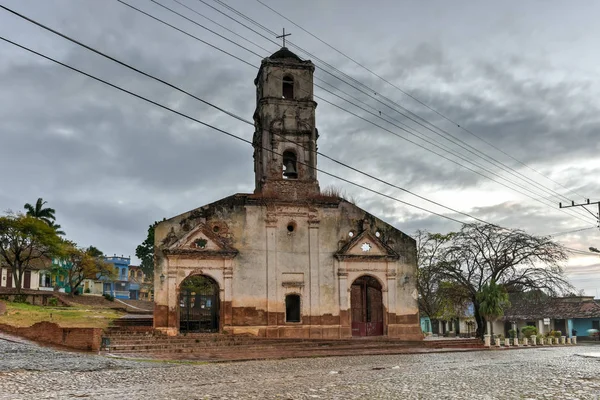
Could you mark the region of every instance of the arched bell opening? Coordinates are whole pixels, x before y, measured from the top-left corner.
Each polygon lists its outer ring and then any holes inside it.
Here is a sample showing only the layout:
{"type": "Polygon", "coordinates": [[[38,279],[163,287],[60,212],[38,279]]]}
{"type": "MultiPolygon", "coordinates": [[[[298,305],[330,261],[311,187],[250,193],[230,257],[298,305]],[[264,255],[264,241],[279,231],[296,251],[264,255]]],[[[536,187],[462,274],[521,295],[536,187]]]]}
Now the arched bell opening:
{"type": "Polygon", "coordinates": [[[284,99],[288,99],[290,100],[294,98],[294,81],[292,77],[288,75],[287,75],[283,78],[282,83],[282,96],[284,99]]]}
{"type": "Polygon", "coordinates": [[[351,318],[352,336],[379,336],[383,335],[384,329],[384,312],[382,290],[382,286],[378,280],[373,277],[364,275],[358,278],[351,284],[351,318]]]}
{"type": "Polygon", "coordinates": [[[219,294],[220,292],[218,283],[210,277],[203,275],[195,275],[185,279],[180,286],[179,302],[180,312],[180,333],[205,332],[219,332],[220,303],[219,294]]]}
{"type": "Polygon", "coordinates": [[[297,179],[298,177],[297,161],[296,154],[292,151],[287,150],[283,154],[283,179],[297,179]]]}

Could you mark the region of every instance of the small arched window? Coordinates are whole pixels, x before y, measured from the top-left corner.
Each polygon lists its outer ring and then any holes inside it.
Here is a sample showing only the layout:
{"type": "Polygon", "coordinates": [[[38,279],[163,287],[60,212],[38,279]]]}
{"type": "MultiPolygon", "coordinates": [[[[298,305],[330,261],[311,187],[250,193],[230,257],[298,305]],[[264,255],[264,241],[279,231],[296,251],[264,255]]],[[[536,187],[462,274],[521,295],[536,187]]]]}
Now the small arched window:
{"type": "Polygon", "coordinates": [[[285,297],[286,315],[286,322],[300,322],[300,296],[297,294],[290,294],[285,297]]]}
{"type": "Polygon", "coordinates": [[[292,77],[288,75],[283,78],[282,89],[282,97],[285,99],[293,99],[294,97],[294,82],[292,77]]]}
{"type": "Polygon", "coordinates": [[[298,177],[297,163],[296,154],[291,151],[285,151],[283,154],[283,179],[297,179],[298,177]]]}

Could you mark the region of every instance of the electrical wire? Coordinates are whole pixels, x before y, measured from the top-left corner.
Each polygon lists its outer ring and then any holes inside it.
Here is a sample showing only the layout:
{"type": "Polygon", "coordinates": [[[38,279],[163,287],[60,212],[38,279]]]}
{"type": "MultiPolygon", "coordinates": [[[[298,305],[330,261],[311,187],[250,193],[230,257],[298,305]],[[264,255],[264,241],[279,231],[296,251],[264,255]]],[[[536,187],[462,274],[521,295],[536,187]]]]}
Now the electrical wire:
{"type": "MultiPolygon", "coordinates": [[[[335,107],[384,130],[408,142],[418,146],[462,167],[526,196],[548,207],[548,205],[540,200],[533,197],[516,189],[506,185],[480,172],[466,166],[458,162],[398,134],[355,113],[346,109],[319,96],[315,95],[315,97],[320,99],[335,107]]],[[[197,37],[170,24],[148,13],[121,0],[116,0],[121,3],[143,14],[193,38],[198,39],[197,37]]],[[[369,111],[347,100],[336,94],[326,90],[318,85],[314,85],[349,103],[367,112],[369,111]]],[[[523,189],[532,193],[530,190],[495,173],[484,168],[488,172],[501,178],[523,189]]],[[[230,42],[260,57],[260,55],[229,39],[225,39],[230,42]]],[[[426,139],[420,138],[430,144],[447,152],[447,150],[440,146],[426,139]]],[[[455,156],[465,161],[475,165],[479,165],[461,156],[450,152],[455,156]]],[[[561,210],[563,212],[568,215],[587,222],[587,220],[583,220],[580,216],[561,210]]],[[[394,125],[410,134],[415,133],[396,125],[394,125]]],[[[186,17],[183,17],[187,20],[201,26],[202,25],[186,17]]],[[[251,63],[244,61],[244,63],[255,68],[251,63]]],[[[211,45],[212,48],[220,49],[217,46],[211,45]]],[[[203,43],[207,43],[205,40],[199,40],[203,43]]],[[[372,115],[377,116],[375,113],[369,113],[372,115]]],[[[161,6],[169,10],[167,6],[161,6]]],[[[202,27],[212,32],[212,31],[203,26],[202,27]]],[[[229,53],[224,51],[225,54],[232,55],[229,53]]],[[[240,60],[238,56],[233,57],[240,60]]],[[[150,0],[157,4],[155,0],[150,0]]]]}
{"type": "MultiPolygon", "coordinates": [[[[432,132],[437,135],[466,150],[478,157],[491,164],[498,163],[504,167],[503,170],[529,184],[533,183],[536,186],[547,193],[554,193],[554,196],[558,196],[568,200],[566,197],[550,188],[548,188],[531,179],[510,167],[490,156],[484,153],[481,154],[493,161],[490,161],[459,143],[463,143],[477,152],[481,152],[480,151],[462,140],[454,136],[450,133],[438,127],[396,103],[393,103],[426,123],[454,138],[456,140],[451,140],[419,122],[407,115],[401,112],[396,110],[382,102],[368,93],[340,78],[324,69],[322,71],[341,81],[382,104],[432,132]]],[[[540,195],[523,186],[508,179],[478,164],[455,153],[444,146],[439,146],[426,139],[422,138],[420,133],[418,135],[381,117],[381,111],[379,111],[379,116],[375,113],[370,112],[355,104],[316,84],[314,85],[349,103],[376,117],[378,117],[398,128],[412,135],[416,136],[420,139],[434,146],[450,153],[464,161],[476,166],[493,175],[498,177],[503,180],[508,182],[540,197],[540,195]]],[[[199,0],[199,1],[229,18],[260,36],[273,43],[278,44],[271,39],[265,36],[218,9],[210,5],[203,0],[199,0]]],[[[236,10],[232,7],[227,5],[220,1],[214,0],[218,3],[268,32],[275,36],[276,33],[236,10]]],[[[554,203],[551,205],[544,203],[539,199],[534,198],[515,189],[501,183],[496,180],[475,171],[467,167],[471,171],[477,173],[482,176],[530,198],[554,209],[555,209],[554,203]]],[[[322,61],[320,61],[361,85],[366,87],[364,84],[345,74],[338,69],[322,61]]],[[[216,24],[216,22],[186,5],[183,5],[184,7],[216,24]]],[[[289,43],[304,53],[317,59],[315,56],[290,42],[289,43]]],[[[341,90],[336,89],[373,109],[373,107],[341,90]]],[[[176,14],[182,15],[167,7],[154,0],[151,1],[176,14]]],[[[408,128],[408,126],[393,118],[386,114],[383,114],[395,121],[408,128]]],[[[581,217],[583,214],[576,210],[570,210],[581,217]]],[[[197,23],[184,16],[184,18],[198,25],[197,23]]],[[[406,140],[404,137],[396,135],[402,139],[406,140]]],[[[454,162],[458,165],[465,167],[464,165],[454,162]]],[[[431,150],[419,145],[430,152],[431,150]]],[[[180,4],[182,4],[177,0],[172,0],[180,4]]],[[[207,29],[205,26],[200,25],[202,28],[207,29]]],[[[566,213],[568,215],[574,216],[574,214],[566,213]]],[[[435,154],[439,156],[439,153],[433,152],[435,154]]],[[[315,80],[320,80],[317,76],[315,80]]],[[[372,89],[367,87],[368,90],[374,90],[372,89]]],[[[256,43],[252,42],[253,44],[258,46],[256,43]]],[[[414,142],[408,141],[414,144],[414,142]]],[[[327,84],[332,87],[334,86],[327,84]]],[[[242,48],[247,49],[242,46],[242,48]]]]}
{"type": "MultiPolygon", "coordinates": [[[[253,145],[252,141],[246,139],[190,116],[138,94],[102,79],[62,62],[20,44],[6,38],[0,36],[0,40],[4,41],[53,62],[86,76],[113,88],[128,94],[170,112],[212,129],[218,132],[248,144],[253,145]]],[[[373,189],[321,169],[299,161],[297,163],[344,182],[403,204],[457,223],[464,225],[464,222],[456,219],[407,202],[373,189]]],[[[278,156],[283,156],[274,150],[261,146],[259,147],[278,156]]]]}
{"type": "MultiPolygon", "coordinates": [[[[168,86],[228,115],[253,127],[254,123],[247,120],[242,117],[235,114],[199,97],[192,94],[185,90],[166,81],[141,70],[102,52],[50,27],[10,9],[0,5],[0,8],[7,10],[33,24],[49,31],[96,54],[97,54],[136,72],[146,77],[150,78],[168,86]]],[[[494,225],[489,222],[468,214],[446,206],[438,202],[428,199],[409,190],[391,183],[336,159],[321,152],[312,150],[317,154],[337,164],[368,177],[374,180],[405,192],[455,213],[465,216],[486,224],[494,225]]],[[[311,150],[298,143],[290,140],[282,135],[278,135],[289,142],[297,145],[307,150],[311,150]]]]}
{"type": "MultiPolygon", "coordinates": [[[[583,198],[585,197],[559,183],[519,160],[481,137],[465,127],[461,125],[408,92],[407,92],[354,59],[318,37],[260,0],[255,0],[265,7],[294,25],[295,26],[330,48],[389,85],[400,91],[402,93],[454,125],[473,136],[527,168],[533,171],[552,182],[562,187],[570,192],[583,198]]],[[[221,4],[223,2],[217,1],[221,4]]]]}

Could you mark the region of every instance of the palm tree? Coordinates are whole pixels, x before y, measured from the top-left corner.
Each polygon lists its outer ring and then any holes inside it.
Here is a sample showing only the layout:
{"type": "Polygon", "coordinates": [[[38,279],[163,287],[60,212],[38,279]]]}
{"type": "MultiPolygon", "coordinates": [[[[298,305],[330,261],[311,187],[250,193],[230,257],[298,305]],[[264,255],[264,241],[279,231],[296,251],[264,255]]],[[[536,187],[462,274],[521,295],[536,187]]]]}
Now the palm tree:
{"type": "Polygon", "coordinates": [[[504,309],[510,305],[510,304],[506,290],[503,286],[498,284],[493,279],[489,283],[484,285],[479,293],[477,293],[477,300],[479,304],[479,311],[486,321],[490,321],[491,329],[490,333],[493,337],[493,322],[504,315],[504,309]]]}
{"type": "Polygon", "coordinates": [[[55,219],[55,210],[52,208],[44,208],[44,205],[48,203],[41,198],[38,198],[37,203],[36,201],[35,207],[28,203],[25,204],[24,207],[26,211],[26,215],[43,220],[45,222],[50,226],[53,226],[55,219]]]}
{"type": "Polygon", "coordinates": [[[56,234],[62,236],[66,235],[66,233],[65,232],[61,230],[61,225],[57,224],[53,221],[51,221],[49,225],[51,227],[55,230],[56,234]]]}

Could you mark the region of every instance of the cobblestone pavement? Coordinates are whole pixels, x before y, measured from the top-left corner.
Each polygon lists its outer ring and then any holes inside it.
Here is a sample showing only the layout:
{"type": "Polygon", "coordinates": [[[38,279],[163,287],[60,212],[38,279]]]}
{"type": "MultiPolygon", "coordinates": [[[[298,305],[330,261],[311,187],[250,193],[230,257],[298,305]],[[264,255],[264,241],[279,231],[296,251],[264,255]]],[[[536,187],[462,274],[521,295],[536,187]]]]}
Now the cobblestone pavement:
{"type": "Polygon", "coordinates": [[[600,354],[600,347],[585,346],[458,353],[343,357],[299,359],[212,364],[181,364],[133,361],[55,350],[25,343],[14,343],[0,339],[0,399],[154,399],[515,399],[600,399],[600,358],[582,356],[600,354]]]}

